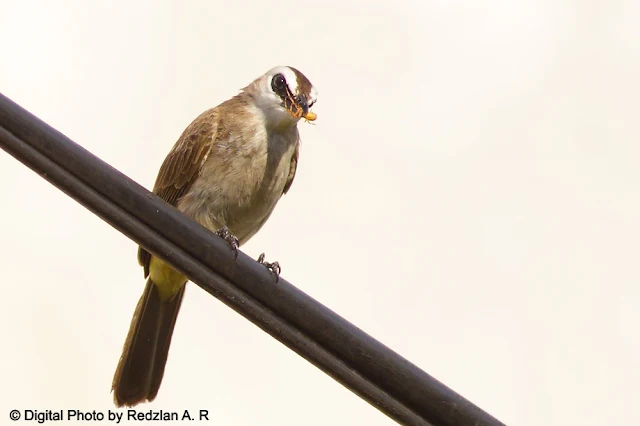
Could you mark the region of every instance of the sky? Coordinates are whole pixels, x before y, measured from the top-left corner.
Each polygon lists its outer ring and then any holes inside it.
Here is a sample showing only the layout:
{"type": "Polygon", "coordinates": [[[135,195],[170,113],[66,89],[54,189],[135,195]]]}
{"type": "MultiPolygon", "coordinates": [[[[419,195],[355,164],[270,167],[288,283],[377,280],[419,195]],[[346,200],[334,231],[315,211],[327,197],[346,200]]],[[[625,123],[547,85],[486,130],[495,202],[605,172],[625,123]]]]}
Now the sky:
{"type": "MultiPolygon", "coordinates": [[[[263,252],[281,264],[283,277],[508,425],[635,425],[640,367],[640,194],[639,190],[640,6],[635,0],[410,1],[224,2],[209,0],[163,1],[0,0],[0,92],[147,188],[152,188],[160,164],[185,127],[201,112],[222,102],[275,65],[291,65],[301,70],[319,90],[316,125],[300,124],[302,144],[296,180],[265,226],[242,250],[255,258],[263,252]]],[[[8,155],[0,151],[2,296],[0,306],[2,351],[0,417],[15,409],[113,411],[111,380],[144,282],[134,243],[8,155]]],[[[259,425],[390,425],[394,422],[192,283],[187,286],[159,396],[138,410],[209,410],[211,424],[259,425]]]]}

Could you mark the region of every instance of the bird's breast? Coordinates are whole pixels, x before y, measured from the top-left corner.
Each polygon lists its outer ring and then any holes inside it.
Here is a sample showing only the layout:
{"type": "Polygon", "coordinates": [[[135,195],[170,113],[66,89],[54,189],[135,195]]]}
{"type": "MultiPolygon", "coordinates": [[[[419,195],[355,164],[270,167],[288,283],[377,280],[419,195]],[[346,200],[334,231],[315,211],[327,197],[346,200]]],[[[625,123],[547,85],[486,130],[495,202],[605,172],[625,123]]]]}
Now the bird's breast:
{"type": "Polygon", "coordinates": [[[209,229],[214,230],[224,225],[243,243],[257,232],[269,216],[282,195],[288,176],[297,141],[297,129],[292,132],[269,132],[260,126],[250,131],[237,132],[231,131],[215,143],[197,178],[188,192],[178,204],[179,209],[209,229]]]}

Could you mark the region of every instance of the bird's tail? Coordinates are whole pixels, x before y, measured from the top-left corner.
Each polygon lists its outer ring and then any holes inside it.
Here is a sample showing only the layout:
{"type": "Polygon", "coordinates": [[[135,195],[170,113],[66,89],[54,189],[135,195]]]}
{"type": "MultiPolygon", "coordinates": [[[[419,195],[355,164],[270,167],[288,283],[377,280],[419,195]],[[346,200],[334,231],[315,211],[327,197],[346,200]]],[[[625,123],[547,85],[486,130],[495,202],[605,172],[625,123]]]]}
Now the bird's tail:
{"type": "Polygon", "coordinates": [[[112,387],[114,394],[114,401],[117,406],[132,406],[145,401],[151,401],[156,397],[162,380],[173,331],[186,286],[184,284],[169,300],[162,300],[158,288],[149,277],[146,284],[144,292],[137,305],[117,368],[114,377],[112,387]]]}

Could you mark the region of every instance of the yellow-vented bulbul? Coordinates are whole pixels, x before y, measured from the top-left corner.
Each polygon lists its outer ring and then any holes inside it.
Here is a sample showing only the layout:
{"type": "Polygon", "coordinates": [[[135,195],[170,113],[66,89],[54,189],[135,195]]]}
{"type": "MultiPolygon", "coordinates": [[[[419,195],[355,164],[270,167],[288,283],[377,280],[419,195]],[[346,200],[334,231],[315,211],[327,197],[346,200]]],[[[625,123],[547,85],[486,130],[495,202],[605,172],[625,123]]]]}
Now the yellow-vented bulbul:
{"type": "MultiPolygon", "coordinates": [[[[206,111],[193,121],[182,134],[162,164],[154,188],[154,193],[193,219],[237,246],[249,240],[265,223],[281,196],[289,190],[294,178],[298,161],[299,143],[298,121],[302,118],[312,122],[317,117],[310,109],[317,99],[317,91],[307,78],[295,68],[281,66],[272,69],[241,90],[239,94],[216,107],[206,111]]],[[[132,406],[145,401],[151,401],[156,397],[162,380],[173,331],[184,293],[187,278],[142,248],[139,247],[138,258],[147,280],[144,292],[137,305],[112,384],[115,404],[119,406],[132,406]]]]}

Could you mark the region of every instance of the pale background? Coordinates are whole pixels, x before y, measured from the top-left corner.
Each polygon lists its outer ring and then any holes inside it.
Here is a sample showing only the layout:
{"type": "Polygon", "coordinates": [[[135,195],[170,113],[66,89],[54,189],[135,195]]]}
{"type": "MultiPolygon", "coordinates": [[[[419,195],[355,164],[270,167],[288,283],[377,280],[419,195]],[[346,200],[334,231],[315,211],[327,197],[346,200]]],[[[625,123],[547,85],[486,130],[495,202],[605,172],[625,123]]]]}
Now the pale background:
{"type": "MultiPolygon", "coordinates": [[[[301,125],[302,151],[296,182],[261,232],[243,249],[254,257],[263,251],[282,264],[284,277],[504,422],[515,425],[628,425],[637,424],[640,372],[640,197],[639,192],[640,4],[636,1],[373,1],[85,1],[0,1],[0,91],[149,189],[164,157],[188,122],[275,65],[290,64],[302,70],[319,89],[317,126],[301,125]]],[[[144,281],[136,259],[136,245],[5,153],[0,151],[2,295],[1,306],[0,420],[7,425],[9,409],[113,409],[109,385],[144,281]]],[[[139,409],[209,409],[213,425],[389,425],[392,421],[191,283],[176,328],[164,381],[157,400],[139,409]]]]}

